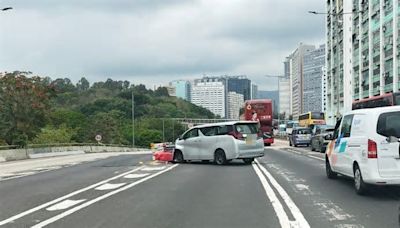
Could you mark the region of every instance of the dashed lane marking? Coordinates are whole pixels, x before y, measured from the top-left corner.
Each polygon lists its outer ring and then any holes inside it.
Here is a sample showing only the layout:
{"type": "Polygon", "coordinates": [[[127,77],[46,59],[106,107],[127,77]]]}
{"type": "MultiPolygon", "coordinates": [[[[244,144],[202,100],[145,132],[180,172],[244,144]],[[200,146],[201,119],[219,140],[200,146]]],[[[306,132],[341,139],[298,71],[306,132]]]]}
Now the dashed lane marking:
{"type": "Polygon", "coordinates": [[[78,200],[65,200],[61,202],[50,207],[46,208],[46,210],[51,211],[59,210],[63,210],[76,205],[86,200],[87,199],[82,199],[78,200]]]}
{"type": "Polygon", "coordinates": [[[53,217],[43,221],[38,224],[37,223],[34,227],[33,225],[32,228],[41,228],[57,221],[69,215],[89,206],[97,202],[107,198],[118,193],[133,187],[139,184],[148,180],[164,173],[178,166],[178,164],[175,164],[163,170],[146,177],[137,181],[110,192],[107,193],[77,206],[66,211],[53,217]]]}
{"type": "Polygon", "coordinates": [[[127,183],[117,183],[113,184],[109,183],[105,183],[107,184],[104,184],[100,186],[95,188],[95,190],[109,190],[116,189],[126,184],[127,183]]]}
{"type": "Polygon", "coordinates": [[[139,174],[129,174],[123,177],[123,178],[132,179],[137,178],[141,178],[149,175],[149,173],[141,173],[139,174]]]}
{"type": "Polygon", "coordinates": [[[147,167],[140,169],[143,171],[157,171],[165,169],[165,166],[160,166],[162,167],[147,167]]]}
{"type": "Polygon", "coordinates": [[[307,155],[307,156],[318,160],[325,161],[325,159],[315,156],[311,155],[307,155]]]}
{"type": "Polygon", "coordinates": [[[94,184],[84,188],[78,190],[68,194],[56,199],[43,204],[30,209],[18,214],[4,220],[0,221],[0,226],[9,223],[18,219],[25,216],[54,204],[64,200],[81,193],[91,189],[95,188],[112,180],[114,180],[131,173],[141,169],[143,167],[142,166],[129,171],[128,171],[116,176],[107,179],[94,184]]]}

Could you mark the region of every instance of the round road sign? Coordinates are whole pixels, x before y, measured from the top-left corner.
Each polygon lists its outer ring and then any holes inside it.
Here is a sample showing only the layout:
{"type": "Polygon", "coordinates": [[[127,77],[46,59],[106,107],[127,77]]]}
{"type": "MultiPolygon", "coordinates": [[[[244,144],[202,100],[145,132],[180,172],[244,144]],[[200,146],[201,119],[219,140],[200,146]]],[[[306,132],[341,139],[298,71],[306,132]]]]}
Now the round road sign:
{"type": "Polygon", "coordinates": [[[95,140],[99,142],[100,141],[102,140],[102,136],[98,134],[98,135],[95,136],[95,140]]]}

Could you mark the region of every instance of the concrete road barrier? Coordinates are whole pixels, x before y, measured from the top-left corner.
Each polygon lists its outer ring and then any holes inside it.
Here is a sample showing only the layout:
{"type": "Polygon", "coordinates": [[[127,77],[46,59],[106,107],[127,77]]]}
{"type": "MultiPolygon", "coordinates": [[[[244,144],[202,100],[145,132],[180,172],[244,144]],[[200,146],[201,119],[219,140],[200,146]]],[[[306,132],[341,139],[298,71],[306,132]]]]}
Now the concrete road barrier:
{"type": "Polygon", "coordinates": [[[124,147],[108,146],[66,146],[62,147],[52,147],[38,148],[18,149],[0,150],[0,162],[36,158],[50,157],[59,156],[72,155],[88,153],[114,152],[136,152],[149,151],[149,149],[135,148],[124,147]]]}

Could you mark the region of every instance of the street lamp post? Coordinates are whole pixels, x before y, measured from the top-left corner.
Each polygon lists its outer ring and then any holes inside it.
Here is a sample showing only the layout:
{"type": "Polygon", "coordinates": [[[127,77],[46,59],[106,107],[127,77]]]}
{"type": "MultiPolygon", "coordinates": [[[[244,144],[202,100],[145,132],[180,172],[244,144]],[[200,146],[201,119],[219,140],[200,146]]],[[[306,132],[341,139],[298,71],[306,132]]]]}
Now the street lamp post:
{"type": "Polygon", "coordinates": [[[135,118],[134,113],[134,94],[132,89],[131,97],[132,95],[131,101],[132,99],[132,147],[135,147],[135,135],[134,116],[135,118]]]}
{"type": "MultiPolygon", "coordinates": [[[[348,14],[359,13],[363,13],[363,10],[358,10],[360,11],[350,12],[334,13],[326,12],[308,11],[308,13],[316,15],[325,15],[334,16],[338,24],[338,28],[340,23],[343,23],[343,19],[341,20],[337,17],[342,16],[348,14]]],[[[337,95],[336,102],[336,117],[337,119],[340,115],[340,90],[339,86],[340,82],[340,77],[335,77],[336,84],[337,88],[336,91],[337,95]]],[[[334,32],[336,38],[338,34],[338,29],[336,29],[335,28],[334,32]]],[[[340,48],[337,49],[339,49],[338,54],[340,59],[340,48]]],[[[337,40],[336,43],[339,43],[337,40]]],[[[339,74],[340,76],[340,73],[338,69],[339,74]]],[[[340,65],[339,63],[339,67],[340,69],[340,65]]]]}

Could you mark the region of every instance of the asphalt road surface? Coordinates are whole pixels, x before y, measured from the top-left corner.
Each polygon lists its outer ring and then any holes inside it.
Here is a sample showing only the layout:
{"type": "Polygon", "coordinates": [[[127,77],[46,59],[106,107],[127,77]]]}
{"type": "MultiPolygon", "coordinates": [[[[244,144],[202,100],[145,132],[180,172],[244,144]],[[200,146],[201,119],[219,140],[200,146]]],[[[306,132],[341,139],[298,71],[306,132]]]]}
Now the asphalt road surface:
{"type": "Polygon", "coordinates": [[[365,196],[357,196],[353,189],[352,180],[341,177],[335,180],[326,179],[322,154],[311,152],[304,148],[289,148],[281,142],[271,147],[267,147],[265,156],[256,160],[252,165],[246,165],[241,161],[235,161],[222,167],[209,163],[166,164],[151,161],[151,155],[136,155],[132,154],[120,155],[68,166],[44,172],[33,172],[13,178],[0,180],[0,227],[164,227],[325,227],[399,227],[399,209],[400,189],[396,187],[374,188],[365,196]]]}

